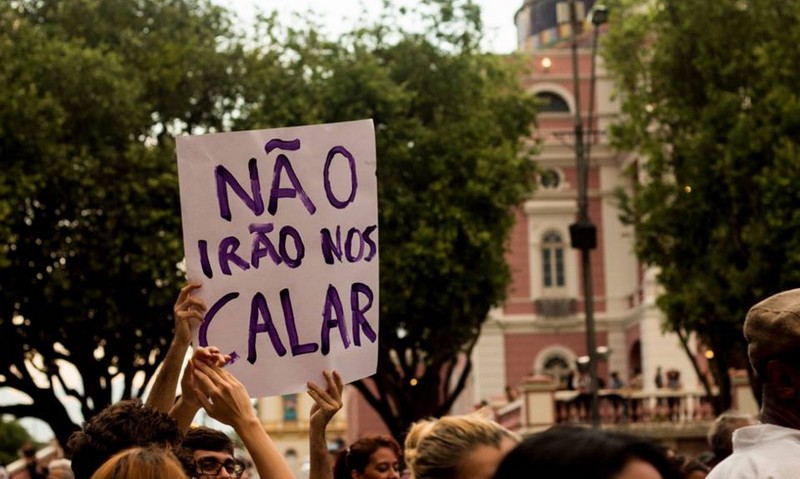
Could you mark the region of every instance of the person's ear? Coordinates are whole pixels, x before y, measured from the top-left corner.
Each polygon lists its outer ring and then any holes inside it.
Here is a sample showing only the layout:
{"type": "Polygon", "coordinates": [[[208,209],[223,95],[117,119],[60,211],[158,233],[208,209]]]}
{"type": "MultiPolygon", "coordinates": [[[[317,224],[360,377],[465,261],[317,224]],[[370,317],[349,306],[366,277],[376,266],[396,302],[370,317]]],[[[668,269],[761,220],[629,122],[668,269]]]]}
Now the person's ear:
{"type": "Polygon", "coordinates": [[[774,392],[778,398],[789,400],[796,398],[800,389],[800,371],[789,363],[779,359],[772,359],[767,362],[765,369],[766,373],[766,377],[765,381],[774,392]]]}
{"type": "Polygon", "coordinates": [[[353,469],[350,472],[351,479],[359,479],[361,475],[357,470],[353,469]]]}

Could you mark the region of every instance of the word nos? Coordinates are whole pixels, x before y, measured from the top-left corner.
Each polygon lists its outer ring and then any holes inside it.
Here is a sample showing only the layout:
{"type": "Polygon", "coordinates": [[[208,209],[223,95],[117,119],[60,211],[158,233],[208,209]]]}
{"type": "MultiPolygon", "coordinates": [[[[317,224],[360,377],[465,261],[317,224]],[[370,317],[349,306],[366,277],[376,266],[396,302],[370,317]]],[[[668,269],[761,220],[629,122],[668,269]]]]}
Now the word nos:
{"type": "MultiPolygon", "coordinates": [[[[362,335],[373,344],[377,339],[376,331],[367,320],[367,314],[373,308],[374,294],[369,285],[355,281],[350,285],[349,306],[335,286],[328,284],[322,306],[318,340],[303,342],[299,335],[290,291],[287,287],[279,291],[281,319],[262,292],[255,293],[249,301],[247,361],[253,365],[258,359],[257,340],[263,333],[277,356],[282,357],[290,353],[292,357],[321,351],[323,355],[329,354],[331,346],[331,330],[337,330],[345,349],[362,344],[362,335]]],[[[279,198],[299,199],[310,217],[316,214],[317,208],[301,183],[288,157],[281,152],[274,161],[272,182],[266,202],[262,194],[257,159],[251,158],[248,163],[249,193],[225,166],[219,164],[214,170],[219,217],[229,222],[233,222],[229,196],[231,192],[257,217],[267,213],[277,215],[279,198]],[[289,186],[280,186],[285,179],[289,186]]],[[[291,225],[277,226],[272,222],[249,223],[247,230],[252,237],[249,255],[239,255],[240,240],[235,236],[228,236],[219,241],[215,257],[222,275],[232,275],[232,265],[242,270],[255,269],[267,261],[293,268],[300,266],[305,256],[306,245],[299,231],[291,225]]],[[[340,225],[320,229],[320,242],[324,263],[370,261],[377,256],[377,244],[373,237],[378,225],[350,228],[345,233],[340,225]]],[[[355,158],[345,147],[336,146],[329,149],[322,173],[325,194],[330,205],[340,210],[355,202],[358,188],[355,158]],[[347,159],[349,170],[349,193],[345,199],[334,194],[330,178],[332,161],[340,155],[347,159]]],[[[247,300],[238,292],[230,292],[218,299],[209,309],[199,330],[199,345],[208,346],[208,330],[223,310],[240,309],[236,302],[247,300]]],[[[208,241],[200,239],[197,244],[202,272],[208,279],[214,274],[208,241]]],[[[267,154],[275,150],[296,151],[300,149],[300,141],[274,139],[267,142],[264,148],[267,154]]],[[[304,319],[302,333],[306,334],[315,327],[304,319]]],[[[230,356],[239,357],[234,350],[230,356]]]]}
{"type": "MultiPolygon", "coordinates": [[[[304,189],[287,156],[281,152],[274,162],[272,182],[266,207],[262,194],[257,159],[251,158],[248,163],[251,194],[247,192],[228,169],[219,164],[214,171],[220,218],[232,221],[229,196],[229,189],[257,216],[263,215],[265,211],[274,216],[278,210],[278,199],[283,198],[299,198],[309,214],[313,216],[317,209],[314,203],[304,189]],[[281,180],[284,176],[289,181],[290,187],[281,187],[281,180]]],[[[248,230],[252,236],[249,261],[237,253],[242,242],[235,236],[228,236],[219,241],[216,257],[222,275],[232,275],[231,263],[243,271],[252,268],[258,269],[263,258],[269,258],[275,265],[284,264],[290,268],[298,268],[305,256],[305,244],[298,230],[290,225],[283,225],[278,232],[277,246],[268,235],[275,230],[275,224],[267,223],[249,223],[248,230]]],[[[328,151],[323,170],[324,189],[329,205],[342,210],[355,200],[358,188],[355,158],[344,146],[335,146],[328,151]],[[332,161],[338,154],[347,158],[350,171],[350,193],[345,200],[337,198],[331,188],[330,171],[332,161]]],[[[334,257],[341,263],[343,254],[347,262],[371,261],[377,253],[377,245],[371,236],[377,228],[375,224],[361,229],[354,227],[347,231],[343,249],[340,225],[335,227],[335,240],[329,228],[320,229],[322,254],[327,264],[334,264],[334,257]]],[[[274,150],[295,151],[300,149],[300,139],[288,140],[273,139],[264,144],[267,155],[274,150]]],[[[208,278],[213,278],[213,273],[207,240],[200,239],[197,244],[203,274],[208,278]]]]}
{"type": "MultiPolygon", "coordinates": [[[[319,348],[324,356],[330,352],[330,330],[337,328],[345,349],[350,347],[350,332],[352,332],[352,341],[355,346],[361,346],[361,332],[373,344],[378,337],[367,320],[366,313],[372,308],[374,294],[368,285],[356,282],[350,286],[350,305],[351,331],[348,328],[341,299],[336,287],[328,285],[322,312],[322,319],[319,344],[315,342],[301,343],[298,334],[290,293],[287,288],[282,289],[279,294],[284,323],[287,334],[292,357],[316,352],[319,348]],[[362,305],[362,296],[365,300],[362,305]]],[[[250,308],[247,361],[254,365],[257,359],[256,340],[259,334],[266,333],[269,337],[272,346],[279,358],[285,356],[288,350],[282,341],[266,299],[262,293],[258,292],[252,298],[250,308]]],[[[209,327],[219,312],[229,303],[239,298],[240,292],[231,292],[221,298],[209,309],[199,330],[199,343],[203,348],[209,345],[207,337],[209,327]]],[[[229,354],[233,357],[239,357],[235,351],[229,354]]]]}

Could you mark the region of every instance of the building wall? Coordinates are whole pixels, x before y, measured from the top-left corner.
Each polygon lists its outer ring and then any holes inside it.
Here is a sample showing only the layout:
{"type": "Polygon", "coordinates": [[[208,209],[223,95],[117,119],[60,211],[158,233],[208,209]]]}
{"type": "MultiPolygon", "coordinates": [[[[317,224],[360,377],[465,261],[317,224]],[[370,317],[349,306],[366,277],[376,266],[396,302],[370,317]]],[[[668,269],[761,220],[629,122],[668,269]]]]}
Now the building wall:
{"type": "MultiPolygon", "coordinates": [[[[514,333],[505,335],[506,368],[506,383],[513,387],[519,386],[525,378],[543,372],[536,370],[537,359],[549,350],[558,349],[574,358],[587,354],[585,334],[581,331],[571,332],[548,332],[514,333]]],[[[598,366],[598,376],[605,378],[608,374],[608,364],[602,361],[598,366]]],[[[607,333],[599,333],[597,337],[597,346],[607,346],[607,333]]]]}
{"type": "MultiPolygon", "coordinates": [[[[663,315],[654,304],[658,291],[655,271],[643,268],[634,254],[634,231],[620,221],[614,197],[616,189],[631,187],[625,171],[638,160],[634,155],[612,151],[606,132],[620,111],[618,100],[613,98],[613,83],[598,57],[595,79],[591,78],[592,56],[590,36],[583,37],[577,50],[579,101],[574,97],[572,55],[569,44],[562,41],[571,33],[564,25],[541,29],[534,38],[527,34],[536,21],[530,16],[534,8],[549,8],[550,0],[526,0],[515,17],[520,33],[520,52],[528,57],[531,72],[520,81],[531,95],[550,91],[563,97],[569,111],[541,113],[531,137],[543,147],[535,160],[541,171],[553,169],[561,180],[556,188],[539,188],[514,212],[516,221],[511,234],[507,256],[511,274],[511,283],[506,301],[490,312],[473,354],[473,375],[456,412],[462,412],[472,403],[504,397],[505,386],[518,386],[526,376],[539,373],[544,357],[557,352],[571,361],[587,354],[580,252],[569,248],[568,226],[575,221],[577,212],[577,182],[575,155],[574,115],[578,102],[586,136],[591,142],[588,181],[588,210],[590,219],[597,227],[597,247],[591,254],[593,300],[596,325],[596,345],[610,348],[609,359],[598,364],[599,375],[607,379],[609,371],[619,371],[621,378],[630,378],[635,367],[642,367],[645,389],[652,389],[656,367],[679,369],[687,387],[694,387],[698,380],[676,335],[662,331],[663,315]],[[564,288],[544,288],[542,278],[542,238],[547,231],[557,231],[566,242],[564,288]],[[574,301],[575,308],[556,318],[547,317],[539,307],[542,299],[574,301]],[[593,105],[589,103],[593,83],[595,88],[593,105]]],[[[380,422],[374,412],[357,395],[348,408],[350,415],[349,439],[374,430],[380,422]]]]}

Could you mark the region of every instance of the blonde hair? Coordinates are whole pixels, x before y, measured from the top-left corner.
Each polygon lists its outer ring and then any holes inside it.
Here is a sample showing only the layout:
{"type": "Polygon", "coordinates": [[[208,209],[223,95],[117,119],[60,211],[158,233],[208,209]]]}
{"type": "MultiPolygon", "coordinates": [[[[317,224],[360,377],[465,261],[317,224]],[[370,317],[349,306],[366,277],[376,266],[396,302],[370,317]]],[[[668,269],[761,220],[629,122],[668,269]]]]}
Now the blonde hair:
{"type": "Polygon", "coordinates": [[[519,437],[499,424],[478,414],[459,416],[447,416],[434,420],[429,419],[416,422],[411,426],[405,441],[404,457],[414,479],[452,479],[456,477],[459,464],[462,458],[477,446],[485,445],[499,448],[506,437],[519,443],[519,437]]]}
{"type": "Polygon", "coordinates": [[[188,479],[181,464],[174,455],[163,448],[147,447],[148,448],[136,447],[122,451],[113,456],[94,472],[90,479],[149,479],[172,478],[188,479]]]}

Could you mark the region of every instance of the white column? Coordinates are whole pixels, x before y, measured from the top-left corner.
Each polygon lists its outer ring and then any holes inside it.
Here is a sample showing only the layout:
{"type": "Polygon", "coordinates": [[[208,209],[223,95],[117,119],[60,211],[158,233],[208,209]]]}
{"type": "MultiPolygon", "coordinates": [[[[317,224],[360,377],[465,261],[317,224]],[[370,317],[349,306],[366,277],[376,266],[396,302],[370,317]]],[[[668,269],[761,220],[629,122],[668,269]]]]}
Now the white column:
{"type": "Polygon", "coordinates": [[[473,351],[472,357],[473,367],[473,404],[483,399],[488,400],[493,397],[504,394],[506,383],[506,373],[505,366],[506,358],[504,338],[504,333],[490,312],[490,317],[483,326],[480,337],[473,351]]]}

